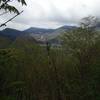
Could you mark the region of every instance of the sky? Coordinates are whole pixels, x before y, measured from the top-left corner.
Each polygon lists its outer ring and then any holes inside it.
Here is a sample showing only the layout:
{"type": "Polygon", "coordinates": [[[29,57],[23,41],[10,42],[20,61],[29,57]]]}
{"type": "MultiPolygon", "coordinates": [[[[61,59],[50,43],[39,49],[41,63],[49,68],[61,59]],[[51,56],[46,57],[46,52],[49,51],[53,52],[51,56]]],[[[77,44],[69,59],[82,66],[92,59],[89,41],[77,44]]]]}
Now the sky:
{"type": "MultiPolygon", "coordinates": [[[[65,25],[77,25],[80,21],[83,18],[89,16],[93,16],[100,17],[100,0],[26,0],[27,6],[22,6],[16,2],[17,3],[13,2],[11,4],[15,5],[18,9],[20,11],[24,10],[24,12],[19,16],[18,16],[12,21],[7,24],[7,27],[22,30],[26,29],[30,27],[34,27],[49,28],[56,28],[65,25]]],[[[13,14],[9,14],[1,16],[0,17],[0,23],[2,23],[7,20],[13,16],[15,15],[13,14]]]]}

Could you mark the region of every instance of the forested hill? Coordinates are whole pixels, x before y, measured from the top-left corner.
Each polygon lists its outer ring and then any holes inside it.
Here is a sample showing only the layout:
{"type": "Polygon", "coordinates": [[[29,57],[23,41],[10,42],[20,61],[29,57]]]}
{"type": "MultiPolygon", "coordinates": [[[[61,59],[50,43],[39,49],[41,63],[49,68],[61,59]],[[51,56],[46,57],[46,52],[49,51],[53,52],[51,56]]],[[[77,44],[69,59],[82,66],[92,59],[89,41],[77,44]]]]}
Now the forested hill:
{"type": "Polygon", "coordinates": [[[20,35],[20,34],[24,32],[14,29],[8,28],[5,29],[1,31],[0,32],[0,36],[8,37],[8,38],[12,39],[16,39],[16,37],[20,35]]]}
{"type": "MultiPolygon", "coordinates": [[[[64,26],[63,29],[61,28],[57,29],[51,33],[45,33],[43,36],[48,35],[50,42],[58,42],[54,39],[58,37],[55,36],[60,35],[61,35],[61,39],[62,43],[61,45],[55,45],[49,44],[47,41],[46,45],[40,45],[39,43],[32,34],[28,35],[30,33],[25,33],[15,30],[12,31],[16,32],[15,39],[11,39],[7,36],[8,37],[2,36],[0,36],[0,100],[90,100],[100,100],[100,31],[82,28],[81,27],[73,29],[68,29],[65,32],[66,28],[64,26]],[[63,30],[65,34],[61,34],[63,30]]],[[[10,29],[6,29],[2,31],[8,32],[5,30],[9,30],[10,29]]]]}
{"type": "Polygon", "coordinates": [[[40,38],[42,34],[44,37],[46,34],[47,38],[51,37],[47,35],[50,34],[51,34],[52,38],[54,36],[55,38],[55,34],[59,33],[64,30],[73,28],[73,26],[64,26],[62,27],[55,29],[50,29],[40,28],[32,27],[27,29],[23,31],[20,31],[15,29],[7,28],[1,31],[0,32],[0,36],[4,36],[14,40],[15,39],[17,38],[15,37],[22,36],[31,36],[35,38],[36,40],[38,36],[39,39],[40,38]]]}

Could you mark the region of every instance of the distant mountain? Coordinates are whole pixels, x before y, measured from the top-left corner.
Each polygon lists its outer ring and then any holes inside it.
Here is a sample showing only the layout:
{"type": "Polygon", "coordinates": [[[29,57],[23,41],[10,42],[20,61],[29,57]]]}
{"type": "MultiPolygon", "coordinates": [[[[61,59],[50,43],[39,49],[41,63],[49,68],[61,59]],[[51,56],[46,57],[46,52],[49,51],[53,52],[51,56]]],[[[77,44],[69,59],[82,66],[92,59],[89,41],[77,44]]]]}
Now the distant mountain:
{"type": "Polygon", "coordinates": [[[45,39],[51,42],[57,42],[58,41],[57,38],[63,31],[68,30],[76,27],[72,26],[63,26],[61,27],[60,27],[56,29],[52,29],[38,28],[32,27],[23,31],[20,31],[15,29],[7,28],[1,31],[0,32],[0,36],[6,37],[12,40],[14,40],[19,37],[21,37],[23,39],[22,37],[27,38],[31,37],[35,39],[35,40],[40,42],[40,43],[44,41],[45,41],[45,39]]]}
{"type": "Polygon", "coordinates": [[[46,38],[46,40],[52,40],[50,39],[55,40],[55,38],[59,36],[63,31],[68,30],[76,27],[74,26],[64,26],[60,27],[56,29],[50,29],[36,28],[30,28],[24,31],[24,33],[27,33],[24,35],[29,36],[29,35],[35,38],[36,40],[41,41],[43,42],[46,38]]]}
{"type": "Polygon", "coordinates": [[[98,31],[100,32],[100,22],[98,22],[94,28],[98,31]]]}
{"type": "MultiPolygon", "coordinates": [[[[30,40],[28,41],[38,43],[42,44],[40,43],[45,43],[45,40],[51,43],[56,43],[54,44],[60,43],[59,38],[60,35],[64,33],[63,32],[76,28],[78,27],[74,26],[68,26],[67,25],[54,29],[47,29],[43,28],[31,27],[23,31],[20,31],[15,29],[7,28],[1,31],[0,32],[0,37],[6,37],[8,39],[14,40],[15,41],[17,39],[21,41],[21,39],[26,41],[30,40]]],[[[99,31],[100,31],[100,24],[99,22],[96,26],[96,30],[99,31]]],[[[1,41],[5,41],[5,39],[6,38],[1,38],[1,41]]]]}
{"type": "Polygon", "coordinates": [[[23,32],[15,29],[7,28],[1,31],[0,32],[0,36],[4,36],[10,38],[10,39],[14,39],[22,33],[23,32]]]}
{"type": "Polygon", "coordinates": [[[65,29],[69,30],[68,29],[76,28],[76,26],[68,26],[67,25],[57,28],[58,31],[58,29],[67,30],[65,29]]]}
{"type": "Polygon", "coordinates": [[[45,37],[49,40],[51,41],[52,39],[54,41],[56,37],[56,41],[57,41],[57,37],[59,37],[62,33],[71,29],[76,28],[75,26],[63,26],[59,28],[58,28],[53,32],[51,34],[47,34],[45,35],[44,33],[44,37],[45,37]]]}
{"type": "Polygon", "coordinates": [[[54,31],[54,29],[49,29],[41,28],[31,27],[31,28],[24,30],[24,32],[29,33],[39,34],[50,33],[54,31]]]}
{"type": "Polygon", "coordinates": [[[54,29],[50,29],[40,28],[32,27],[23,31],[26,33],[41,34],[50,33],[57,31],[58,30],[62,30],[71,29],[75,27],[73,26],[64,26],[54,29]]]}

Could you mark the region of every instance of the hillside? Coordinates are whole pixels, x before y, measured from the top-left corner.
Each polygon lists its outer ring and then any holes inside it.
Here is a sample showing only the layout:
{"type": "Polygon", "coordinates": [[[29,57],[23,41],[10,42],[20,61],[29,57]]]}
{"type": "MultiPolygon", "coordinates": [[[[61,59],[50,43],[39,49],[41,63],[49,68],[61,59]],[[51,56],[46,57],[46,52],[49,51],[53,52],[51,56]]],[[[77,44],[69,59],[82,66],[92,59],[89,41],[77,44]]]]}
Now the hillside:
{"type": "MultiPolygon", "coordinates": [[[[62,34],[65,30],[66,31],[77,27],[73,26],[64,26],[60,27],[56,29],[42,29],[42,32],[40,28],[39,31],[36,32],[37,28],[36,29],[34,33],[34,27],[32,32],[32,27],[30,33],[28,33],[25,31],[23,31],[27,33],[24,33],[28,36],[30,36],[34,37],[37,41],[44,42],[45,40],[49,41],[53,43],[55,40],[57,44],[58,39],[57,41],[57,39],[61,33],[62,34]],[[43,32],[44,30],[44,34],[43,32]],[[40,31],[41,31],[41,32],[40,33],[40,31]],[[52,40],[53,40],[53,41],[52,42],[52,40]]],[[[29,30],[31,29],[26,29],[29,30]]],[[[28,30],[28,32],[29,32],[29,31],[28,30]]]]}
{"type": "Polygon", "coordinates": [[[50,29],[40,28],[34,27],[30,27],[30,28],[23,31],[23,32],[28,33],[41,34],[50,33],[56,30],[54,29],[50,29]]]}
{"type": "Polygon", "coordinates": [[[15,29],[7,28],[1,31],[0,32],[0,36],[6,37],[12,40],[17,40],[15,39],[19,37],[23,39],[22,37],[32,37],[37,41],[40,43],[45,41],[46,40],[51,42],[52,43],[58,43],[58,36],[62,33],[67,30],[69,30],[76,27],[72,26],[63,26],[61,27],[60,27],[56,29],[50,29],[40,28],[32,27],[27,29],[23,31],[20,31],[15,29]]]}
{"type": "Polygon", "coordinates": [[[12,40],[9,39],[9,38],[2,36],[0,36],[0,49],[3,49],[8,47],[12,44],[12,40]]]}
{"type": "Polygon", "coordinates": [[[21,31],[15,29],[7,28],[1,31],[0,32],[0,36],[9,37],[7,38],[14,39],[22,33],[21,31]]]}

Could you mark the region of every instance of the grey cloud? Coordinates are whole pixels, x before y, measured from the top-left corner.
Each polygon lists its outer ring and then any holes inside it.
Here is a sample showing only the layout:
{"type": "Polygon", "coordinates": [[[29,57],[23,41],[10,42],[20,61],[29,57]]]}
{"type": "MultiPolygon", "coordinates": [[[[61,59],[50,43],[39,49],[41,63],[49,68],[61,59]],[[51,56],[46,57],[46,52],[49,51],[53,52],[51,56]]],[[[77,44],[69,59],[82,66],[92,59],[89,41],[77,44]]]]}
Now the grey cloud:
{"type": "MultiPolygon", "coordinates": [[[[39,27],[54,28],[58,27],[62,25],[69,24],[75,24],[79,23],[80,19],[89,15],[91,15],[95,16],[100,17],[100,13],[99,15],[100,9],[99,11],[100,7],[100,0],[76,0],[78,2],[75,2],[75,0],[60,0],[57,2],[57,0],[26,0],[28,6],[24,7],[26,6],[23,7],[19,5],[18,6],[16,2],[15,6],[20,10],[24,9],[24,13],[23,14],[19,16],[10,23],[9,23],[8,27],[13,27],[19,29],[24,29],[31,26],[39,27]],[[61,2],[62,2],[61,5],[59,4],[58,3],[61,2]],[[17,24],[19,25],[17,28],[17,24]],[[65,5],[66,2],[66,7],[65,5]]],[[[8,16],[4,16],[0,18],[3,20],[6,20],[12,16],[6,15],[8,16]]]]}

